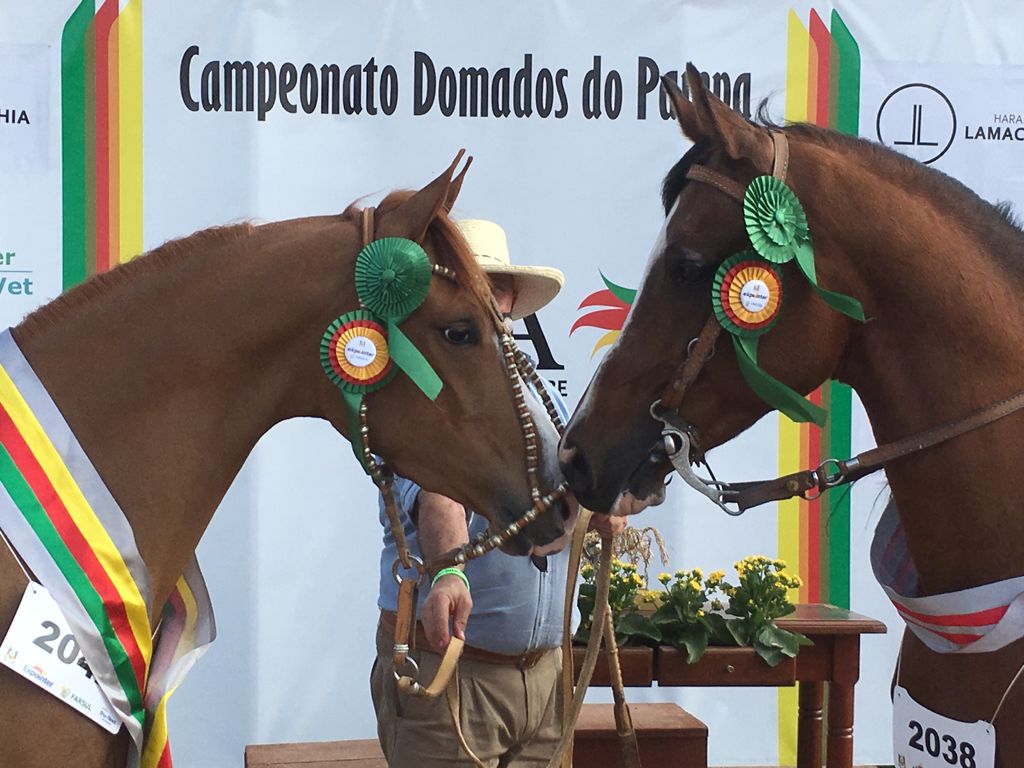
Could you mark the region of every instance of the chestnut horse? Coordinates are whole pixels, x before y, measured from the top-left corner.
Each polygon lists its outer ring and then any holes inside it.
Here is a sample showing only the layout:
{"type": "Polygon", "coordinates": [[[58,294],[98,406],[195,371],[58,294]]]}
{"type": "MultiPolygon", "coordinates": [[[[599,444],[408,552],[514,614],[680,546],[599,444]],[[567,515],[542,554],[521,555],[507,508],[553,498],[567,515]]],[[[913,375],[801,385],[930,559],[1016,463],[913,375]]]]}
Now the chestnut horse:
{"type": "MultiPolygon", "coordinates": [[[[833,377],[858,391],[879,444],[888,443],[955,420],[1024,390],[1024,234],[1006,215],[951,178],[882,147],[807,124],[780,128],[752,124],[708,92],[691,66],[687,77],[692,101],[666,81],[682,132],[696,144],[668,174],[662,194],[667,219],[620,338],[604,359],[563,438],[560,456],[564,473],[581,504],[599,511],[609,509],[621,492],[648,498],[673,466],[656,450],[662,426],[648,411],[675,378],[693,341],[712,314],[712,280],[724,259],[751,247],[743,210],[727,189],[744,189],[756,177],[774,173],[774,131],[783,130],[790,150],[785,181],[805,209],[821,286],[860,300],[867,321],[859,323],[825,305],[793,261],[780,267],[786,293],[776,325],[759,339],[758,366],[798,393],[806,393],[833,377]],[[713,172],[701,180],[690,173],[696,165],[713,172]]],[[[890,488],[925,597],[1024,575],[1024,486],[1019,482],[1024,445],[1024,414],[1017,413],[886,465],[890,488]]],[[[903,638],[900,683],[920,703],[958,721],[990,720],[1024,660],[1022,640],[988,653],[935,653],[907,630],[903,638]]],[[[734,346],[721,342],[685,392],[678,413],[698,434],[703,451],[731,440],[771,409],[745,382],[734,346]]],[[[1024,750],[1024,681],[1011,686],[995,724],[1001,765],[1018,765],[1024,750]]]]}
{"type": "MultiPolygon", "coordinates": [[[[109,273],[95,277],[32,314],[12,331],[15,339],[126,516],[151,577],[154,611],[158,615],[227,489],[260,437],[279,421],[300,416],[323,418],[351,439],[341,394],[321,369],[320,340],[332,320],[361,306],[353,283],[354,261],[362,246],[361,211],[351,206],[343,214],[208,230],[165,245],[109,273]]],[[[391,193],[376,210],[376,237],[404,237],[421,243],[431,261],[452,270],[455,280],[433,276],[425,301],[400,326],[444,382],[433,403],[403,374],[367,397],[371,447],[399,473],[484,513],[501,528],[534,506],[527,477],[525,441],[495,329],[489,287],[466,243],[447,216],[463,178],[452,179],[459,157],[448,170],[417,193],[391,193]]],[[[115,737],[10,670],[0,670],[0,765],[21,768],[74,765],[84,768],[124,768],[128,743],[125,728],[115,737]]],[[[567,501],[558,501],[504,546],[515,555],[560,539],[570,524],[567,501]]],[[[0,632],[6,633],[27,584],[8,548],[0,545],[0,632]]],[[[542,494],[560,485],[555,430],[541,409],[535,415],[540,447],[539,485],[542,494]]]]}

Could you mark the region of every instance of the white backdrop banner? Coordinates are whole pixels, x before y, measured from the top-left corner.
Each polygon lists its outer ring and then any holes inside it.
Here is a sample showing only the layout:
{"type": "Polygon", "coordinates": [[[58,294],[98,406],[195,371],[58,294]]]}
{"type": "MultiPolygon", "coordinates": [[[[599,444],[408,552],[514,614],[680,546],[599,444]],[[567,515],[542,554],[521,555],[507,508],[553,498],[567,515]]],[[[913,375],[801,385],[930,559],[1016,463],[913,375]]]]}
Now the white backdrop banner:
{"type": "MultiPolygon", "coordinates": [[[[516,331],[548,376],[574,405],[596,368],[615,318],[595,319],[581,303],[610,282],[634,289],[662,221],[659,184],[687,147],[660,94],[657,78],[694,62],[717,93],[748,116],[766,98],[772,117],[816,119],[888,144],[957,177],[990,201],[1024,202],[1024,8],[1006,2],[783,2],[572,2],[351,2],[280,0],[239,2],[108,0],[0,3],[0,319],[9,326],[71,284],[164,242],[213,225],[335,213],[356,199],[429,182],[463,146],[476,158],[454,214],[495,219],[505,227],[516,262],[559,266],[568,278],[561,296],[516,331]]],[[[375,736],[368,684],[375,626],[379,531],[375,494],[340,437],[322,422],[298,421],[279,425],[261,441],[213,519],[199,550],[218,615],[219,640],[170,704],[172,743],[181,766],[241,765],[244,744],[375,736]]],[[[793,553],[791,567],[816,580],[802,597],[837,602],[887,623],[889,635],[864,638],[856,708],[855,763],[891,761],[889,684],[902,626],[870,574],[867,547],[885,497],[881,476],[856,485],[845,513],[837,505],[803,528],[769,505],[732,520],[675,482],[664,505],[636,522],[659,527],[671,546],[671,567],[722,568],[749,554],[793,553]]],[[[785,764],[794,758],[795,697],[769,689],[658,689],[629,691],[633,701],[676,701],[709,725],[711,764],[785,764]]],[[[718,472],[732,479],[768,478],[796,459],[786,424],[773,414],[712,456],[718,472]]],[[[855,453],[873,445],[870,429],[854,399],[848,447],[855,453]]],[[[593,690],[589,699],[609,701],[607,691],[593,690]]]]}

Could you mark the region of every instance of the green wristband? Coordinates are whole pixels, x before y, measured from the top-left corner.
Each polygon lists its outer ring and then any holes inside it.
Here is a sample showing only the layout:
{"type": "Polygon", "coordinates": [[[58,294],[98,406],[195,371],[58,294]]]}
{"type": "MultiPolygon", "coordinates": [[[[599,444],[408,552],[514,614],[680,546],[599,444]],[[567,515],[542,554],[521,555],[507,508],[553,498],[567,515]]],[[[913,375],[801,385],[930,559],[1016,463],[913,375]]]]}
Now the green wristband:
{"type": "Polygon", "coordinates": [[[431,588],[435,585],[440,578],[446,575],[456,575],[463,581],[468,591],[470,587],[468,578],[462,570],[456,567],[448,567],[440,570],[433,578],[431,582],[431,588]]]}

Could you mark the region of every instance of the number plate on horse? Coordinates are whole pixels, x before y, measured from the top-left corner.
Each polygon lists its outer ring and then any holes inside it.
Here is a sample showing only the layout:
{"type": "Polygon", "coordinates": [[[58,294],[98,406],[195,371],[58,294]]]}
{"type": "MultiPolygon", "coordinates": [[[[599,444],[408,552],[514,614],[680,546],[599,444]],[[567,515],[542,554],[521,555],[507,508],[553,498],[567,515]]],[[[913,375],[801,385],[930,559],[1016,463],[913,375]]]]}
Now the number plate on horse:
{"type": "Polygon", "coordinates": [[[904,688],[896,685],[893,704],[893,733],[895,765],[899,768],[992,768],[995,760],[995,728],[991,723],[981,720],[971,723],[955,720],[933,712],[913,700],[904,688]]]}
{"type": "Polygon", "coordinates": [[[35,582],[30,582],[11,625],[0,647],[0,662],[47,691],[112,733],[117,733],[123,724],[110,704],[94,679],[85,659],[58,606],[45,588],[35,582]]]}

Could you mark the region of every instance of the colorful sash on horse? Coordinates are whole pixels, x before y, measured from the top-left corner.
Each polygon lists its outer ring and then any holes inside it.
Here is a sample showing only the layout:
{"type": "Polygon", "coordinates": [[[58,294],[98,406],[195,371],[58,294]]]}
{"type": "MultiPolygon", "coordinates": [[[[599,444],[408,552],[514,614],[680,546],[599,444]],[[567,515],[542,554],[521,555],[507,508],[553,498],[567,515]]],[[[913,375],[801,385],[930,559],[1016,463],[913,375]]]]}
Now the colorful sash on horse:
{"type": "Polygon", "coordinates": [[[131,526],[9,332],[0,333],[0,527],[33,574],[58,603],[98,683],[135,743],[128,765],[146,768],[169,768],[171,762],[166,723],[166,700],[216,636],[212,608],[197,562],[193,557],[163,610],[155,640],[149,617],[152,600],[149,572],[138,551],[131,526]]]}
{"type": "Polygon", "coordinates": [[[928,648],[941,653],[980,653],[998,650],[1024,636],[1024,576],[948,593],[923,597],[919,596],[918,574],[909,551],[895,504],[890,500],[876,528],[871,547],[871,563],[875,576],[910,629],[928,648]]]}

